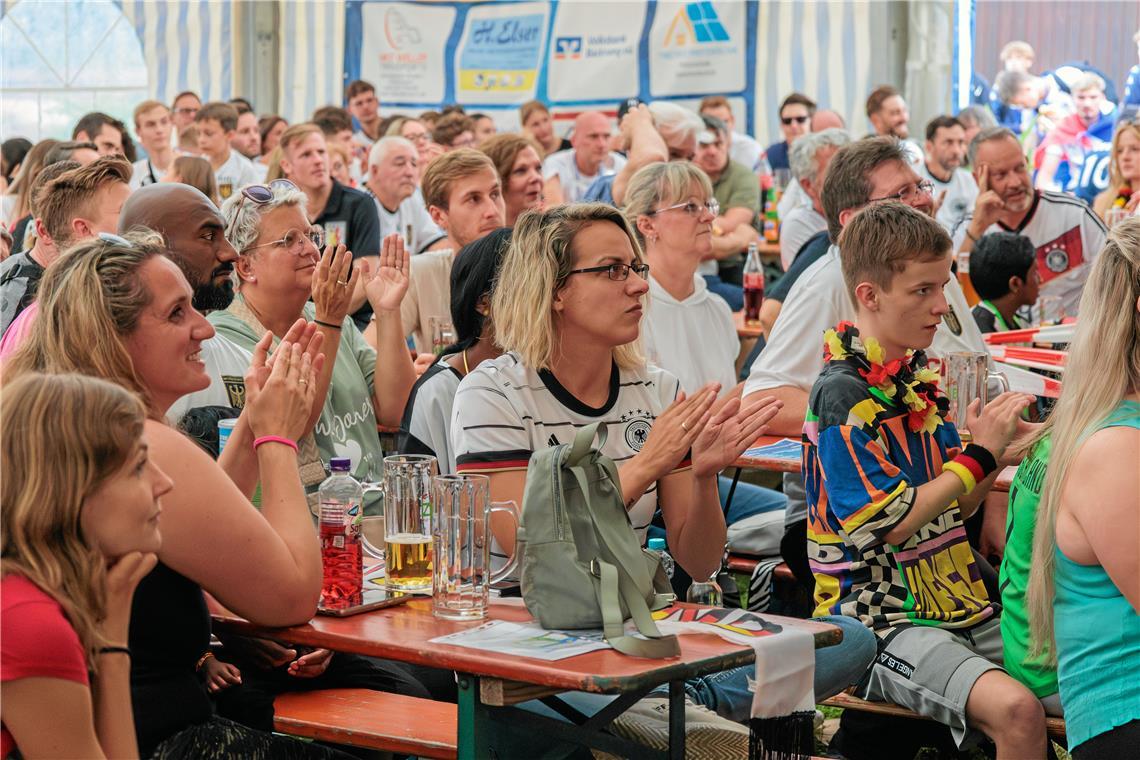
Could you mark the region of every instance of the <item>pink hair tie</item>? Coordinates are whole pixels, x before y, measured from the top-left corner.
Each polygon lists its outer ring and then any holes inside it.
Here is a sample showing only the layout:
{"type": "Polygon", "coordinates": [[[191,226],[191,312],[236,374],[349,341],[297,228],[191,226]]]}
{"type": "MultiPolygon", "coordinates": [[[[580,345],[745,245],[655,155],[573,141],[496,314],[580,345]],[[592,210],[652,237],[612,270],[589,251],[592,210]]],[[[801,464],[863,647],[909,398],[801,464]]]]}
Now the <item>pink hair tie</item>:
{"type": "Polygon", "coordinates": [[[296,452],[300,451],[298,445],[295,441],[285,437],[273,435],[257,437],[252,444],[255,450],[262,444],[271,442],[283,444],[292,448],[296,452]]]}

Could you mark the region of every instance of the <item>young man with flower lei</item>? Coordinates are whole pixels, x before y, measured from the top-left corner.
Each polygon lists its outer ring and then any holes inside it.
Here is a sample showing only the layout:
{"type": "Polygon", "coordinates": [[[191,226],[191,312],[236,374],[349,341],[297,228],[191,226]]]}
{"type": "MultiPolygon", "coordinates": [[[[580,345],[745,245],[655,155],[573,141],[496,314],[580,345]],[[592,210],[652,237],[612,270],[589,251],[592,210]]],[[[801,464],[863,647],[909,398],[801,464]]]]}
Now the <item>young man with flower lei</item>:
{"type": "Polygon", "coordinates": [[[967,540],[962,520],[977,510],[1000,468],[1005,450],[1019,430],[1018,415],[1033,397],[1006,392],[979,410],[975,401],[966,419],[973,441],[964,447],[924,353],[948,307],[943,288],[951,276],[951,239],[933,219],[901,203],[868,205],[846,225],[839,239],[844,280],[857,312],[856,323],[842,322],[824,335],[825,367],[810,392],[804,431],[803,472],[809,510],[808,556],[816,582],[816,615],[843,614],[857,617],[878,636],[879,654],[860,684],[858,696],[874,701],[892,701],[948,725],[960,748],[975,742],[982,731],[997,744],[997,758],[1045,756],[1044,710],[1031,692],[1001,669],[1000,607],[989,599],[967,540]]]}

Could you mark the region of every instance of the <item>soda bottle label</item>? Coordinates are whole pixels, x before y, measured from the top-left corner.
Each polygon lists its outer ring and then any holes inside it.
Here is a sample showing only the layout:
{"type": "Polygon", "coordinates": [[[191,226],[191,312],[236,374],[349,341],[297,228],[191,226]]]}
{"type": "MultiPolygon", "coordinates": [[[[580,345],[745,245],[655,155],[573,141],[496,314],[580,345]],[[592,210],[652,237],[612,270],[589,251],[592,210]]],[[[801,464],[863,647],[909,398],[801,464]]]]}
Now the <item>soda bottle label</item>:
{"type": "Polygon", "coordinates": [[[764,283],[764,278],[763,273],[757,272],[744,273],[743,280],[743,287],[750,289],[763,289],[764,283]]]}

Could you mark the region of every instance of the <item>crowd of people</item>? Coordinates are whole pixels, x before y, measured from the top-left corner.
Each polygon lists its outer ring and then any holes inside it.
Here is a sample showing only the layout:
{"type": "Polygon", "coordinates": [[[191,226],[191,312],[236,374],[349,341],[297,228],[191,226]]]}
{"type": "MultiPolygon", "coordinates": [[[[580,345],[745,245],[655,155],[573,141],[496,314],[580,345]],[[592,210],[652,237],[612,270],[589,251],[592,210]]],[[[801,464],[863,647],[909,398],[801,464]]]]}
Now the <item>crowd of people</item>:
{"type": "MultiPolygon", "coordinates": [[[[815,694],[819,701],[854,686],[858,697],[901,705],[942,723],[958,748],[989,739],[999,757],[1046,757],[1045,715],[1064,716],[1073,758],[1123,757],[1140,745],[1140,564],[1140,214],[1139,66],[1117,105],[1099,73],[1033,75],[1033,48],[1012,42],[985,103],[933,118],[915,140],[903,94],[884,84],[866,97],[867,136],[801,92],[787,95],[775,113],[782,139],[766,147],[742,131],[725,97],[706,97],[695,111],[667,101],[623,101],[616,113],[581,111],[564,137],[543,102],[523,104],[517,131],[498,133],[495,119],[451,105],[438,112],[383,115],[374,85],[360,80],[302,124],[256,112],[246,99],[203,103],[193,91],[135,107],[132,130],[110,114],[86,114],[66,140],[3,142],[0,349],[2,380],[2,755],[147,756],[339,757],[340,749],[271,734],[273,696],[288,690],[359,687],[455,701],[450,672],[230,635],[211,646],[210,613],[228,610],[264,627],[301,624],[314,615],[322,577],[312,506],[330,458],[349,457],[357,479],[372,479],[385,453],[377,428],[398,428],[397,451],[437,456],[440,473],[487,473],[493,499],[522,501],[530,455],[599,420],[611,429],[600,450],[618,465],[623,499],[639,540],[663,536],[680,571],[699,582],[720,572],[729,528],[766,513],[784,514],[779,553],[814,604],[812,616],[843,629],[843,643],[816,651],[815,694]],[[936,366],[952,352],[987,352],[983,335],[1077,316],[1057,403],[1005,391],[954,420],[936,366]],[[763,196],[779,187],[779,266],[759,314],[762,334],[737,383],[743,255],[762,240],[763,196]],[[723,475],[763,433],[803,440],[803,467],[774,490],[723,475]],[[1005,465],[1019,466],[1007,506],[990,488],[1005,465]],[[223,448],[216,423],[236,420],[223,448]]],[[[686,683],[686,718],[747,747],[751,671],[746,667],[686,683]]],[[[652,692],[619,723],[663,722],[664,695],[652,692]]],[[[496,563],[510,554],[515,535],[494,523],[496,563]]],[[[578,694],[577,710],[596,714],[608,701],[578,694]]]]}

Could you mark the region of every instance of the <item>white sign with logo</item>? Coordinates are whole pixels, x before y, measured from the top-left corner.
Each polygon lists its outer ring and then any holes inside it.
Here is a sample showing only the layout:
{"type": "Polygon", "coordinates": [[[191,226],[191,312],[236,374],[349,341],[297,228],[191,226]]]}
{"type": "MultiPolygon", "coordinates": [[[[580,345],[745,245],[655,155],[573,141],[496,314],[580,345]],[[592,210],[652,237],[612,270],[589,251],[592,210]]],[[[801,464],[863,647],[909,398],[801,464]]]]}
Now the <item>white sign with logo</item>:
{"type": "Polygon", "coordinates": [[[650,94],[655,97],[679,94],[723,93],[743,90],[746,85],[746,35],[745,30],[746,4],[738,2],[688,2],[659,2],[649,37],[649,62],[650,94]]]}
{"type": "Polygon", "coordinates": [[[597,2],[559,4],[553,27],[547,70],[549,74],[548,93],[551,100],[592,100],[619,101],[636,95],[638,91],[638,48],[647,6],[643,3],[603,3],[597,2]]]}
{"type": "Polygon", "coordinates": [[[472,6],[467,15],[465,28],[455,56],[456,100],[466,106],[489,104],[515,104],[534,98],[545,45],[550,6],[544,2],[472,6]]]}
{"type": "Polygon", "coordinates": [[[445,95],[446,31],[454,25],[456,10],[447,6],[433,6],[405,3],[365,3],[362,7],[362,43],[361,78],[375,84],[380,102],[441,102],[445,95]]]}

